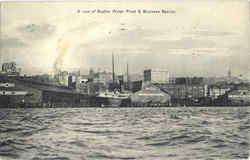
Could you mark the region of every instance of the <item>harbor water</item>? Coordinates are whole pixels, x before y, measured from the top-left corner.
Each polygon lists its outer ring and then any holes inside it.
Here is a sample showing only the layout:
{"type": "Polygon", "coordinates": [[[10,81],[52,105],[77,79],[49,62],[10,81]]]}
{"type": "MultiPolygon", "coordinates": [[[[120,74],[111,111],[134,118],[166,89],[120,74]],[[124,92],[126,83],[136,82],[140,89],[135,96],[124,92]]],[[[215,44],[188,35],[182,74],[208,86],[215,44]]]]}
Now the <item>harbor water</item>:
{"type": "Polygon", "coordinates": [[[176,160],[201,159],[248,159],[249,153],[249,145],[250,123],[249,115],[250,111],[249,107],[184,107],[180,108],[14,108],[10,109],[6,108],[0,108],[0,160],[11,160],[15,159],[22,160],[108,160],[112,159],[117,160],[159,160],[172,159],[176,160]]]}

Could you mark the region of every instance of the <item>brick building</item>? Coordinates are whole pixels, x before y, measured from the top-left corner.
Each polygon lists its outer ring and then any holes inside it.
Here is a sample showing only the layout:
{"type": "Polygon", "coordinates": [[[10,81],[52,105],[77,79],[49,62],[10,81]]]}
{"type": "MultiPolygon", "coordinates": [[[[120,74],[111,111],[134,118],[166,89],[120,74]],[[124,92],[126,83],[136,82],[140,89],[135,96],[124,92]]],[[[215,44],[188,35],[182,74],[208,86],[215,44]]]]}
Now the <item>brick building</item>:
{"type": "Polygon", "coordinates": [[[149,82],[147,81],[154,83],[162,84],[169,83],[170,81],[170,75],[168,71],[164,69],[147,69],[149,70],[144,70],[144,82],[149,82]]]}

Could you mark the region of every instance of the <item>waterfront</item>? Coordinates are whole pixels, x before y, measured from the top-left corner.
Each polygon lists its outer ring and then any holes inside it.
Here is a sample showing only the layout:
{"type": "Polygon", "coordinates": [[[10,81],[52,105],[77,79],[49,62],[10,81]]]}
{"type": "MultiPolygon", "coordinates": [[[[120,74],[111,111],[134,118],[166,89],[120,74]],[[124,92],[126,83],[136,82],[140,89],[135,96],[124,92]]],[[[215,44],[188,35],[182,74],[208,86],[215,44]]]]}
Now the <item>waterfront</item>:
{"type": "Polygon", "coordinates": [[[249,119],[250,107],[217,107],[213,108],[203,107],[187,107],[183,108],[29,108],[16,108],[12,109],[8,108],[0,108],[0,159],[7,160],[17,159],[26,160],[84,160],[113,159],[117,160],[122,159],[142,159],[148,160],[155,159],[157,160],[166,159],[246,159],[249,155],[249,143],[250,121],[249,119]]]}

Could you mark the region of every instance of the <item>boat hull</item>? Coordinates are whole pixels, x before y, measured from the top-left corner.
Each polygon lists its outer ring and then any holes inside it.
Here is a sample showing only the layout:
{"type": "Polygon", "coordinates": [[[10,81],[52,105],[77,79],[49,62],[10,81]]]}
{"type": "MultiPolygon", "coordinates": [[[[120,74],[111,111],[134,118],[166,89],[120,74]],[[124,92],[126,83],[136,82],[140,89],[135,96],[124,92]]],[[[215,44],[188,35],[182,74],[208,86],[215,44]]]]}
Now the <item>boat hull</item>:
{"type": "Polygon", "coordinates": [[[98,100],[100,107],[126,107],[130,106],[131,102],[129,98],[121,98],[105,97],[98,97],[98,100]]]}

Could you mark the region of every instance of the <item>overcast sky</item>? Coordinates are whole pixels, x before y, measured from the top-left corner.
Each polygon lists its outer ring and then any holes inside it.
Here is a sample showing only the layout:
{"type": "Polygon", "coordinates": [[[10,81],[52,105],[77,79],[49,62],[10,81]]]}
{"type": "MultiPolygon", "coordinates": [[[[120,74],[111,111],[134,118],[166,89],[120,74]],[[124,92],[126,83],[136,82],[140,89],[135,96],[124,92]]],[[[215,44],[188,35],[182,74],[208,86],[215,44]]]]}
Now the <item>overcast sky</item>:
{"type": "Polygon", "coordinates": [[[112,2],[100,3],[6,3],[1,4],[1,58],[0,62],[15,61],[27,73],[41,73],[52,72],[59,69],[72,68],[81,68],[81,71],[87,70],[91,67],[103,70],[111,70],[111,54],[115,54],[116,71],[121,73],[126,70],[126,64],[128,61],[130,67],[130,71],[141,73],[146,68],[164,68],[169,70],[172,76],[225,76],[230,66],[233,75],[244,74],[250,70],[249,33],[249,6],[248,2],[244,0],[230,1],[203,1],[193,0],[195,1],[178,2],[144,3],[140,2],[136,3],[116,3],[112,2]],[[160,10],[173,10],[177,13],[159,14],[137,14],[127,13],[119,14],[112,13],[98,14],[82,13],[83,11],[95,9],[106,10],[120,9],[119,10],[133,9],[160,10]]]}

